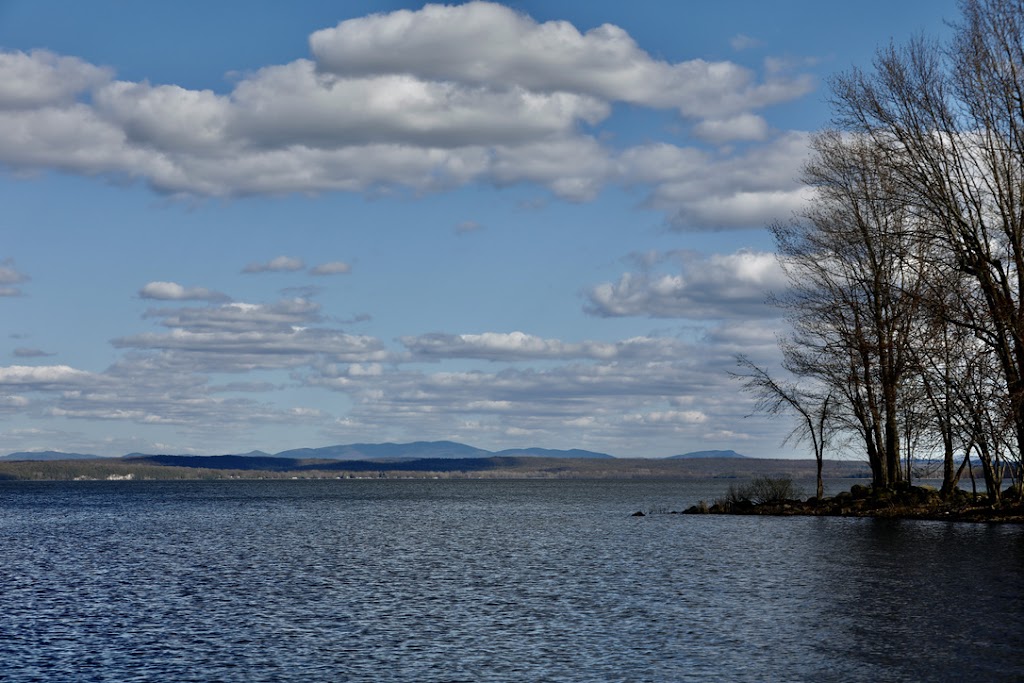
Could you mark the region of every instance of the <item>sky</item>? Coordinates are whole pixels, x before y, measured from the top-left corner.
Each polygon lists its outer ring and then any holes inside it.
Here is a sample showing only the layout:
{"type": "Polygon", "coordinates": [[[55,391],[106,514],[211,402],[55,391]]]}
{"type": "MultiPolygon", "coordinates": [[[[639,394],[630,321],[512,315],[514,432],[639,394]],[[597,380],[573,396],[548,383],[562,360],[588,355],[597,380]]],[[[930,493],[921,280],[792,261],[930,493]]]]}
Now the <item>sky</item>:
{"type": "Polygon", "coordinates": [[[941,37],[958,11],[954,0],[633,2],[557,0],[437,5],[397,1],[198,2],[140,3],[123,0],[0,0],[0,453],[46,449],[116,456],[131,452],[217,454],[384,441],[453,440],[492,450],[523,447],[582,448],[625,457],[662,457],[695,450],[728,449],[759,457],[810,457],[806,447],[783,442],[793,422],[754,414],[752,400],[731,376],[739,352],[770,369],[778,363],[777,339],[786,326],[766,298],[786,287],[766,225],[791,218],[809,198],[799,179],[811,133],[830,125],[828,78],[856,66],[868,69],[877,48],[923,33],[941,37]]]}

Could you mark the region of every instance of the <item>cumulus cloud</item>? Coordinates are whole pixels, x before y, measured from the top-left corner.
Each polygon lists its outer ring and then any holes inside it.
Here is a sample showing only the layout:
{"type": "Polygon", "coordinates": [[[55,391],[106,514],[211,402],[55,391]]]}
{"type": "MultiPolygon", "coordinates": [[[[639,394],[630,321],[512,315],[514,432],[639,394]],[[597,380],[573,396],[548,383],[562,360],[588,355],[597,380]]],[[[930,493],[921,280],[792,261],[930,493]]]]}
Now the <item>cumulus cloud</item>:
{"type": "Polygon", "coordinates": [[[770,292],[779,292],[787,287],[786,277],[774,254],[744,250],[730,254],[716,254],[705,256],[690,251],[657,256],[652,265],[669,260],[679,263],[679,273],[662,273],[649,266],[632,273],[624,273],[617,282],[600,284],[587,290],[586,312],[603,317],[634,316],[661,318],[705,319],[764,317],[776,317],[778,312],[766,304],[770,292]]]}
{"type": "Polygon", "coordinates": [[[467,85],[488,87],[498,83],[540,93],[562,92],[659,108],[676,108],[688,116],[722,116],[800,96],[809,90],[808,82],[798,79],[760,84],[749,70],[733,63],[693,60],[673,64],[651,58],[622,28],[607,23],[582,34],[569,22],[555,21],[540,23],[505,6],[486,2],[472,2],[457,6],[429,5],[417,11],[404,10],[343,21],[333,28],[316,31],[310,38],[311,49],[321,71],[347,77],[403,73],[428,81],[454,81],[467,85]]]}
{"type": "Polygon", "coordinates": [[[758,141],[766,139],[769,133],[768,123],[760,116],[749,113],[744,113],[725,119],[711,119],[702,121],[694,127],[695,134],[701,139],[718,144],[735,141],[748,140],[758,141]]]}
{"type": "Polygon", "coordinates": [[[799,180],[809,155],[808,134],[799,132],[791,132],[779,136],[762,145],[748,148],[738,155],[720,155],[664,143],[652,144],[629,149],[621,157],[624,177],[654,186],[646,203],[669,213],[672,228],[683,231],[735,228],[763,227],[774,220],[785,220],[806,205],[810,192],[799,180]]]}
{"type": "MultiPolygon", "coordinates": [[[[653,58],[622,28],[607,24],[582,33],[566,21],[540,22],[497,3],[472,2],[454,6],[435,5],[350,19],[310,35],[311,58],[262,67],[237,79],[230,93],[190,89],[180,85],[119,80],[107,69],[44,51],[0,52],[0,163],[16,169],[54,168],[73,173],[141,179],[160,192],[176,195],[223,196],[341,191],[376,194],[408,189],[417,192],[440,191],[476,182],[501,187],[528,182],[570,201],[590,201],[608,182],[642,183],[643,170],[621,161],[598,129],[618,103],[674,111],[695,124],[696,134],[711,142],[763,141],[769,133],[757,109],[804,95],[811,86],[807,78],[766,64],[763,75],[729,61],[667,61],[653,58]]],[[[728,213],[729,208],[716,205],[684,211],[692,198],[662,197],[679,191],[658,186],[653,203],[687,220],[728,213]]],[[[741,185],[713,196],[728,200],[736,193],[753,191],[741,185]]],[[[713,176],[721,168],[702,168],[703,176],[713,176]]]]}
{"type": "Polygon", "coordinates": [[[535,183],[546,186],[556,195],[570,201],[586,201],[594,198],[605,182],[615,177],[616,167],[606,150],[593,138],[579,137],[562,140],[540,142],[514,147],[505,146],[495,149],[491,171],[494,182],[501,186],[525,182],[535,183]]]}
{"type": "Polygon", "coordinates": [[[281,255],[267,262],[259,262],[247,264],[241,272],[248,274],[271,272],[296,272],[304,269],[305,265],[302,259],[281,255]]]}
{"type": "Polygon", "coordinates": [[[238,85],[231,100],[236,107],[231,132],[270,146],[302,145],[326,148],[373,142],[443,148],[528,142],[539,138],[572,133],[578,120],[595,123],[608,116],[609,106],[601,100],[565,92],[538,92],[522,89],[464,87],[447,79],[423,80],[407,74],[408,65],[389,73],[355,78],[339,78],[317,72],[317,65],[308,60],[299,60],[283,66],[267,67],[238,85]]]}
{"type": "Polygon", "coordinates": [[[154,281],[146,284],[139,290],[139,297],[145,299],[182,301],[187,300],[212,301],[222,301],[229,298],[224,294],[204,288],[196,287],[187,288],[175,282],[154,281]]]}
{"type": "Polygon", "coordinates": [[[68,104],[74,101],[81,92],[106,82],[112,76],[109,70],[91,65],[75,57],[60,56],[46,50],[34,50],[28,53],[17,51],[0,51],[0,110],[30,110],[52,105],[68,104]]]}
{"type": "Polygon", "coordinates": [[[310,274],[320,276],[343,274],[347,274],[351,272],[351,267],[348,263],[337,261],[320,264],[310,269],[310,274]]]}

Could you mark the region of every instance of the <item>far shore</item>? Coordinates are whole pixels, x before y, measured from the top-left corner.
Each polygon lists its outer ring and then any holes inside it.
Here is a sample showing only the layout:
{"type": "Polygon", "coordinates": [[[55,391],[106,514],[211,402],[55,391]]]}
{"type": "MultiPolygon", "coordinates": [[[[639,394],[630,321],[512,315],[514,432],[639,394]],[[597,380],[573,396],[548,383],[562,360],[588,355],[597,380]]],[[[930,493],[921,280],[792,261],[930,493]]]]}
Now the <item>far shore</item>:
{"type": "MultiPolygon", "coordinates": [[[[523,457],[495,457],[487,458],[405,460],[401,461],[282,460],[278,469],[216,467],[217,460],[188,459],[189,466],[160,464],[144,460],[109,458],[41,461],[0,461],[0,482],[51,481],[195,481],[385,479],[519,479],[552,480],[591,479],[721,481],[721,497],[671,514],[703,514],[864,517],[983,522],[1024,522],[1024,502],[1009,499],[994,507],[981,490],[977,495],[963,490],[946,500],[929,486],[909,486],[894,492],[873,492],[869,485],[871,472],[866,462],[825,460],[822,473],[826,480],[854,480],[852,488],[821,500],[798,498],[758,503],[727,499],[733,483],[763,478],[792,480],[798,490],[812,489],[817,464],[811,459],[719,458],[669,459],[618,458],[610,459],[523,457]]],[[[936,474],[922,470],[918,480],[932,478],[936,474]]],[[[231,462],[246,465],[244,459],[231,462]]]]}
{"type": "MultiPolygon", "coordinates": [[[[431,478],[548,479],[723,479],[723,491],[729,480],[762,476],[791,478],[799,481],[814,480],[816,463],[810,459],[715,458],[669,459],[616,458],[610,459],[523,457],[493,457],[487,458],[412,460],[405,461],[282,460],[279,468],[258,470],[255,464],[250,468],[244,458],[233,459],[230,467],[221,467],[217,461],[198,458],[183,460],[188,466],[161,464],[143,460],[103,458],[89,460],[23,461],[0,461],[0,480],[210,480],[243,479],[431,478]]],[[[823,475],[828,478],[866,478],[871,474],[866,463],[854,461],[826,461],[823,475]]]]}

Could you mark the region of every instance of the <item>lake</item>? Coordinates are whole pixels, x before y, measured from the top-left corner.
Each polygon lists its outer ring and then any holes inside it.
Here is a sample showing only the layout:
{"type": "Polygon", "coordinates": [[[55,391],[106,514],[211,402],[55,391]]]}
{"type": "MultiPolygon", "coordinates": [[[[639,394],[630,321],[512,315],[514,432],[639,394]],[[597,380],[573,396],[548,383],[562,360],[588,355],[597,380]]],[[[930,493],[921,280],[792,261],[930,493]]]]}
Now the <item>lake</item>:
{"type": "Polygon", "coordinates": [[[853,681],[1024,681],[1024,526],[834,518],[787,518],[657,514],[723,495],[728,481],[332,480],[326,481],[148,482],[0,482],[0,681],[333,681],[500,682],[853,681]]]}

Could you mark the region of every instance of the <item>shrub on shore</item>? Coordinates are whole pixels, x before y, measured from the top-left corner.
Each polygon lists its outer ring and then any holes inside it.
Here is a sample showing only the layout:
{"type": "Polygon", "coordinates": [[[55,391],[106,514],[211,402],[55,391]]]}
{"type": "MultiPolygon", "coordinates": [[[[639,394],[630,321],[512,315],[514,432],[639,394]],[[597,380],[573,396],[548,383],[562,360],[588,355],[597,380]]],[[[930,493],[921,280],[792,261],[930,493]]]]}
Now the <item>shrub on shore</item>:
{"type": "Polygon", "coordinates": [[[755,478],[748,483],[740,485],[730,484],[724,498],[715,501],[715,505],[726,509],[743,508],[759,505],[780,503],[801,498],[803,493],[790,477],[775,477],[763,476],[755,478]]]}

